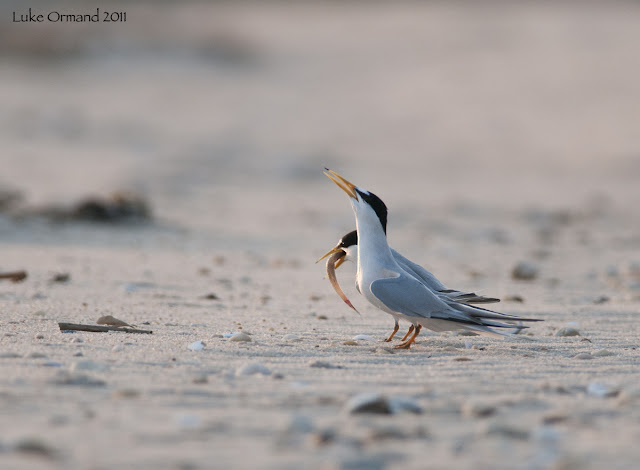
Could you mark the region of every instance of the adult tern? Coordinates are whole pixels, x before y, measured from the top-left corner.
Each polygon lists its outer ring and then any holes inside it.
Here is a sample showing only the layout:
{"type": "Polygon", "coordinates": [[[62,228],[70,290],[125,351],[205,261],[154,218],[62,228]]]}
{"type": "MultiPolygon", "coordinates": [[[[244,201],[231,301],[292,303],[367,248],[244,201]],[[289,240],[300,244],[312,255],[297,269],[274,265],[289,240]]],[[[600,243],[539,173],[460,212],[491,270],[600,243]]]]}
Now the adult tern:
{"type": "Polygon", "coordinates": [[[387,208],[381,199],[374,194],[356,186],[335,172],[325,168],[325,174],[348,195],[356,218],[356,226],[358,237],[358,248],[356,286],[359,292],[373,305],[393,316],[396,321],[399,317],[412,324],[415,328],[412,337],[394,348],[409,349],[419,334],[422,327],[437,331],[467,330],[484,335],[501,338],[504,334],[491,328],[513,328],[513,324],[502,322],[539,321],[500,313],[465,304],[437,294],[428,288],[424,284],[401,268],[393,256],[386,237],[387,219],[387,208]]]}
{"type": "MultiPolygon", "coordinates": [[[[491,303],[500,302],[499,298],[485,297],[472,293],[464,292],[448,288],[431,273],[421,266],[411,261],[395,250],[391,249],[392,256],[401,268],[425,285],[429,289],[438,295],[442,295],[454,301],[468,304],[491,303]]],[[[329,256],[326,267],[328,278],[334,289],[347,305],[357,311],[346,296],[338,284],[335,271],[341,264],[347,261],[357,261],[358,249],[358,240],[357,231],[352,231],[341,238],[334,248],[321,257],[319,261],[329,256]]],[[[399,329],[398,319],[395,318],[394,330],[389,337],[384,340],[390,342],[399,329]]],[[[402,339],[403,342],[415,329],[412,324],[408,331],[402,339]]]]}

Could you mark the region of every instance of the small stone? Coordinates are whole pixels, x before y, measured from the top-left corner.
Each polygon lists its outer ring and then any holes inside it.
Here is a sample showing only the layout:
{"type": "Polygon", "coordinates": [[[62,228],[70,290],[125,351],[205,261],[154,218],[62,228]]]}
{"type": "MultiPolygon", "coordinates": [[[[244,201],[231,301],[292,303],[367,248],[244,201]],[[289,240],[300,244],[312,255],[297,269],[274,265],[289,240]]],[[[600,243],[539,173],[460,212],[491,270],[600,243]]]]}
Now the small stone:
{"type": "Polygon", "coordinates": [[[319,320],[328,320],[328,317],[325,315],[318,315],[316,318],[319,320]]]}
{"type": "Polygon", "coordinates": [[[96,362],[89,360],[84,360],[73,363],[70,369],[71,372],[82,371],[107,372],[110,369],[108,365],[102,363],[96,362]]]}
{"type": "Polygon", "coordinates": [[[32,352],[34,353],[30,353],[28,357],[34,359],[40,358],[44,358],[48,357],[43,353],[39,352],[32,352]]]}
{"type": "Polygon", "coordinates": [[[576,355],[575,354],[574,359],[586,360],[588,360],[595,359],[593,358],[595,357],[588,353],[580,353],[576,355]]]}
{"type": "Polygon", "coordinates": [[[592,302],[595,304],[602,304],[610,301],[610,299],[609,297],[605,295],[601,295],[592,302]]]}
{"type": "Polygon", "coordinates": [[[556,337],[564,337],[577,336],[581,336],[580,332],[576,328],[568,327],[564,327],[557,331],[555,334],[556,337]]]}
{"type": "Polygon", "coordinates": [[[587,392],[589,395],[601,398],[609,397],[613,397],[617,396],[620,392],[619,388],[608,384],[597,382],[591,382],[587,388],[587,392]]]}
{"type": "Polygon", "coordinates": [[[530,436],[529,431],[498,422],[495,422],[488,425],[486,432],[487,435],[495,435],[518,440],[528,440],[530,436]]]}
{"type": "Polygon", "coordinates": [[[188,349],[192,351],[200,351],[204,349],[205,345],[202,341],[195,341],[187,346],[188,349]]]}
{"type": "Polygon", "coordinates": [[[106,382],[102,380],[93,378],[88,376],[84,374],[72,374],[63,371],[50,382],[55,385],[61,385],[93,387],[99,387],[106,386],[106,382]]]}
{"type": "Polygon", "coordinates": [[[242,332],[240,332],[233,334],[229,339],[230,341],[237,342],[251,342],[252,338],[246,333],[242,332]]]}
{"type": "Polygon", "coordinates": [[[129,327],[133,326],[125,322],[110,315],[106,315],[108,316],[102,316],[95,322],[99,325],[106,325],[120,327],[129,327]]]}
{"type": "Polygon", "coordinates": [[[342,343],[343,345],[356,346],[358,345],[358,342],[353,340],[347,340],[342,343]]]}
{"type": "Polygon", "coordinates": [[[599,357],[604,357],[613,356],[616,354],[606,349],[601,349],[592,354],[594,355],[592,356],[599,357]]]}
{"type": "Polygon", "coordinates": [[[391,414],[392,410],[388,399],[383,395],[374,391],[373,393],[365,393],[359,394],[351,398],[346,404],[344,408],[346,412],[353,414],[360,413],[387,414],[391,414]]]}
{"type": "Polygon", "coordinates": [[[393,413],[407,412],[415,414],[422,414],[423,409],[420,405],[414,398],[400,395],[394,395],[396,396],[391,396],[388,400],[390,408],[393,413]]]}
{"type": "Polygon", "coordinates": [[[461,411],[465,416],[472,417],[478,417],[482,418],[490,416],[497,412],[497,407],[493,404],[471,401],[463,404],[461,411]]]}
{"type": "Polygon", "coordinates": [[[288,342],[297,342],[301,341],[301,339],[298,335],[292,334],[286,334],[282,339],[283,341],[288,342]]]}
{"type": "Polygon", "coordinates": [[[58,362],[53,361],[49,361],[41,364],[42,366],[47,367],[53,367],[58,368],[63,366],[63,364],[58,362]]]}
{"type": "Polygon", "coordinates": [[[122,345],[119,344],[114,346],[113,347],[111,350],[113,352],[119,352],[123,350],[124,349],[122,345]]]}
{"type": "Polygon", "coordinates": [[[537,265],[531,262],[525,261],[520,261],[513,269],[511,275],[513,279],[520,280],[532,280],[538,277],[539,269],[537,265]]]}
{"type": "Polygon", "coordinates": [[[41,334],[36,334],[34,338],[37,339],[44,339],[44,335],[40,333],[41,334]]]}
{"type": "Polygon", "coordinates": [[[208,383],[208,376],[203,374],[195,377],[192,379],[192,383],[197,384],[204,384],[208,383]]]}
{"type": "Polygon", "coordinates": [[[79,337],[75,337],[70,341],[73,343],[82,343],[85,341],[81,338],[79,337]]]}
{"type": "Polygon", "coordinates": [[[72,356],[77,357],[82,357],[85,355],[81,352],[77,352],[72,356]]]}
{"type": "Polygon", "coordinates": [[[374,340],[376,339],[371,336],[363,334],[360,334],[353,337],[352,340],[357,341],[376,341],[374,340]]]}
{"type": "Polygon", "coordinates": [[[522,296],[518,295],[509,295],[504,298],[504,301],[513,302],[523,303],[524,302],[524,298],[522,296]]]}
{"type": "Polygon", "coordinates": [[[58,452],[52,447],[39,439],[35,438],[29,438],[19,441],[15,446],[15,451],[20,453],[34,455],[41,457],[50,458],[55,458],[58,452]]]}
{"type": "Polygon", "coordinates": [[[317,360],[315,361],[312,361],[309,365],[310,367],[315,368],[336,369],[343,369],[344,367],[345,366],[337,365],[325,361],[317,360]]]}
{"type": "Polygon", "coordinates": [[[69,282],[71,277],[69,273],[55,273],[57,274],[53,275],[49,282],[52,283],[67,283],[69,282]]]}
{"type": "Polygon", "coordinates": [[[23,356],[19,354],[12,352],[3,352],[5,353],[0,353],[0,359],[3,358],[8,358],[6,359],[15,358],[19,358],[23,356]]]}
{"type": "Polygon", "coordinates": [[[247,376],[257,374],[265,375],[266,376],[271,375],[272,371],[262,364],[257,362],[246,364],[237,369],[235,373],[236,376],[247,376]]]}
{"type": "Polygon", "coordinates": [[[130,388],[123,388],[125,389],[120,389],[113,392],[112,394],[112,398],[119,399],[131,399],[136,398],[141,394],[138,390],[130,388]]]}
{"type": "Polygon", "coordinates": [[[472,359],[468,357],[457,357],[453,358],[453,361],[459,362],[463,362],[472,361],[472,359]]]}

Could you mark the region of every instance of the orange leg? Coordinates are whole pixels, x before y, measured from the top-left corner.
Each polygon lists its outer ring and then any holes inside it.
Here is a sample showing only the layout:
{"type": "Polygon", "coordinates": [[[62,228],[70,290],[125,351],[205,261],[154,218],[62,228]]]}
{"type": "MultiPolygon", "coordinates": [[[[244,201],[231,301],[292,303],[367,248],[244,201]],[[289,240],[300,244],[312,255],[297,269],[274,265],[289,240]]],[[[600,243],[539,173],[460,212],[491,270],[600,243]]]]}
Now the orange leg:
{"type": "Polygon", "coordinates": [[[416,339],[420,332],[423,326],[419,325],[415,327],[415,329],[414,333],[409,340],[398,345],[393,348],[395,349],[410,349],[411,345],[416,339]]]}
{"type": "Polygon", "coordinates": [[[415,329],[414,325],[411,325],[409,329],[402,339],[400,340],[403,342],[407,339],[414,330],[415,329]]]}
{"type": "Polygon", "coordinates": [[[397,320],[396,320],[393,332],[392,333],[388,338],[383,341],[387,342],[390,342],[399,329],[399,325],[397,320]]]}

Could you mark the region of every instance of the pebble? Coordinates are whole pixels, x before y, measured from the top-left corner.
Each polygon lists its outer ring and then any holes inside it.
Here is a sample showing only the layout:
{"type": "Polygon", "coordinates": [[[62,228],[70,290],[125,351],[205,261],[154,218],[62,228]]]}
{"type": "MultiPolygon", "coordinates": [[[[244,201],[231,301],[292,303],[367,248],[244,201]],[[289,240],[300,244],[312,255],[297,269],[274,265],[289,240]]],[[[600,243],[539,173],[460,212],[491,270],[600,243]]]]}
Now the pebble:
{"type": "Polygon", "coordinates": [[[395,413],[407,412],[415,414],[423,414],[423,409],[418,402],[414,398],[400,395],[390,396],[388,400],[392,413],[397,414],[395,413]]]}
{"type": "Polygon", "coordinates": [[[49,361],[41,364],[42,366],[47,367],[54,367],[58,368],[63,366],[63,364],[58,362],[53,361],[49,361]]]}
{"type": "Polygon", "coordinates": [[[616,387],[609,384],[598,382],[591,382],[587,387],[587,392],[589,395],[601,398],[610,397],[616,397],[620,392],[620,388],[616,387]]]}
{"type": "Polygon", "coordinates": [[[44,335],[42,334],[36,334],[34,338],[37,339],[44,339],[44,335]]]}
{"type": "Polygon", "coordinates": [[[85,341],[81,338],[79,337],[75,337],[70,341],[73,343],[82,343],[85,341]]]}
{"type": "Polygon", "coordinates": [[[352,340],[357,341],[376,341],[374,340],[376,339],[371,336],[363,334],[360,334],[353,337],[352,340]]]}
{"type": "Polygon", "coordinates": [[[113,352],[119,352],[123,350],[124,349],[122,345],[119,344],[114,346],[113,347],[111,350],[113,352]]]}
{"type": "Polygon", "coordinates": [[[298,335],[292,334],[286,334],[282,339],[283,341],[288,342],[297,342],[301,341],[301,339],[298,335]]]}
{"type": "Polygon", "coordinates": [[[333,364],[329,362],[318,360],[314,361],[312,361],[309,365],[310,367],[315,368],[336,369],[343,369],[344,367],[345,366],[337,365],[333,364]]]}
{"type": "Polygon", "coordinates": [[[463,404],[461,408],[463,415],[470,417],[482,417],[480,418],[491,416],[497,412],[497,407],[492,404],[473,401],[470,401],[463,404]]]}
{"type": "Polygon", "coordinates": [[[347,402],[344,408],[345,411],[351,414],[363,413],[384,414],[390,414],[393,412],[388,399],[383,395],[377,392],[373,392],[369,393],[364,393],[356,395],[347,402]]]}
{"type": "Polygon", "coordinates": [[[514,427],[514,426],[502,423],[497,422],[493,422],[488,425],[486,431],[487,435],[495,435],[512,439],[523,440],[528,440],[530,436],[530,432],[526,430],[514,427]]]}
{"type": "Polygon", "coordinates": [[[34,353],[30,353],[28,357],[31,358],[35,359],[38,358],[45,358],[47,357],[46,354],[39,352],[32,352],[34,353]]]}
{"type": "Polygon", "coordinates": [[[612,356],[616,355],[612,352],[606,349],[601,349],[592,354],[596,357],[602,357],[612,356]]]}
{"type": "Polygon", "coordinates": [[[44,442],[37,438],[27,438],[16,443],[15,447],[15,451],[20,453],[34,455],[40,457],[48,458],[52,459],[57,456],[57,450],[44,442]]]}
{"type": "Polygon", "coordinates": [[[235,376],[247,376],[257,374],[259,374],[267,376],[272,374],[271,370],[262,364],[257,362],[249,363],[242,366],[238,368],[235,372],[235,376]]]}
{"type": "Polygon", "coordinates": [[[328,320],[328,317],[325,315],[318,315],[317,318],[319,320],[328,320]]]}
{"type": "Polygon", "coordinates": [[[590,353],[580,353],[574,356],[575,359],[585,360],[589,360],[594,359],[594,355],[593,357],[590,353]]]}
{"type": "Polygon", "coordinates": [[[513,279],[520,280],[532,280],[537,278],[539,273],[539,269],[537,265],[531,262],[527,261],[520,261],[512,270],[511,275],[513,279]]]}
{"type": "Polygon", "coordinates": [[[96,362],[89,360],[81,360],[83,361],[78,361],[72,364],[70,368],[70,372],[83,371],[105,372],[110,369],[108,365],[102,363],[96,362]]]}
{"type": "Polygon", "coordinates": [[[116,390],[112,393],[112,398],[119,399],[130,399],[137,398],[140,394],[141,393],[137,390],[132,388],[126,388],[122,389],[116,390]]]}
{"type": "Polygon", "coordinates": [[[200,351],[204,349],[205,344],[201,341],[196,341],[190,344],[189,344],[187,348],[192,351],[200,351]]]}
{"type": "Polygon", "coordinates": [[[504,298],[504,301],[515,302],[522,303],[524,302],[524,298],[522,296],[518,295],[509,295],[504,298]]]}
{"type": "Polygon", "coordinates": [[[200,375],[196,376],[192,379],[192,383],[197,384],[204,384],[208,383],[208,376],[203,374],[204,375],[200,375]]]}
{"type": "Polygon", "coordinates": [[[342,343],[343,345],[356,346],[358,345],[358,342],[353,340],[347,340],[342,343]]]}
{"type": "Polygon", "coordinates": [[[569,327],[565,327],[558,330],[555,334],[555,336],[560,337],[581,336],[580,331],[575,328],[569,327]]]}
{"type": "Polygon", "coordinates": [[[230,341],[239,342],[251,342],[252,338],[247,334],[243,332],[239,332],[234,334],[229,338],[230,341]]]}
{"type": "Polygon", "coordinates": [[[3,352],[5,353],[0,353],[0,358],[18,358],[22,357],[21,355],[13,352],[3,352]]]}
{"type": "Polygon", "coordinates": [[[87,375],[83,374],[72,374],[63,371],[53,379],[49,382],[55,385],[69,385],[76,386],[95,387],[99,387],[106,386],[106,382],[100,379],[93,378],[87,375]]]}

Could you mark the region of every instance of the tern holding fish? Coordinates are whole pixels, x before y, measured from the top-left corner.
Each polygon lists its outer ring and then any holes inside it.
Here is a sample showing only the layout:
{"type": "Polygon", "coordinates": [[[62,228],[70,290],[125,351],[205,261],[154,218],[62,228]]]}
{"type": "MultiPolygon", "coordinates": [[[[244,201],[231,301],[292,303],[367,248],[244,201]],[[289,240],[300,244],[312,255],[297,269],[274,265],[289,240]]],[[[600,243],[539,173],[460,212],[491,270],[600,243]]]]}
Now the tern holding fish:
{"type": "MultiPolygon", "coordinates": [[[[432,291],[438,295],[443,295],[452,300],[467,304],[491,303],[500,302],[499,298],[486,297],[471,293],[464,292],[448,288],[431,273],[421,266],[411,261],[395,250],[391,249],[393,257],[400,267],[410,274],[432,291]]],[[[338,284],[335,272],[340,265],[348,260],[357,262],[358,250],[358,242],[357,231],[352,231],[341,238],[334,248],[321,257],[317,262],[329,256],[326,267],[328,278],[334,289],[347,305],[357,311],[346,296],[338,284]]],[[[384,342],[390,342],[399,329],[398,321],[396,317],[394,329],[390,336],[384,342]]],[[[401,341],[404,341],[413,331],[415,326],[411,326],[401,341]]]]}
{"type": "Polygon", "coordinates": [[[467,330],[479,334],[502,338],[505,334],[494,329],[510,329],[514,327],[513,323],[520,321],[539,321],[500,313],[459,302],[448,297],[443,293],[437,294],[402,267],[395,258],[387,241],[387,207],[378,196],[353,184],[335,172],[326,169],[325,174],[348,195],[356,218],[358,244],[356,287],[369,303],[391,315],[397,320],[404,319],[415,327],[414,334],[407,340],[394,348],[409,349],[416,339],[422,327],[437,331],[467,330]]]}

